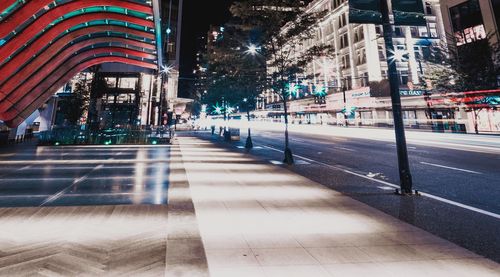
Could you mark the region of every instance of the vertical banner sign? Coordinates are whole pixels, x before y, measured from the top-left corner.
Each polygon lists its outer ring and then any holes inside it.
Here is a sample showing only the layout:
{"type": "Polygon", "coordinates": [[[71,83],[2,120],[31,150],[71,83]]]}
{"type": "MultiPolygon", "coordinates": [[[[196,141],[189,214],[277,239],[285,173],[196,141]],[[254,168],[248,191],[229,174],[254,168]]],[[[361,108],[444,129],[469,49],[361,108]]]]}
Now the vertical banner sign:
{"type": "Polygon", "coordinates": [[[380,6],[380,0],[349,0],[349,23],[374,24],[382,24],[382,16],[380,6]]]}
{"type": "Polygon", "coordinates": [[[394,18],[394,25],[413,26],[426,26],[426,21],[424,15],[424,10],[422,0],[392,0],[392,10],[394,18]]]}

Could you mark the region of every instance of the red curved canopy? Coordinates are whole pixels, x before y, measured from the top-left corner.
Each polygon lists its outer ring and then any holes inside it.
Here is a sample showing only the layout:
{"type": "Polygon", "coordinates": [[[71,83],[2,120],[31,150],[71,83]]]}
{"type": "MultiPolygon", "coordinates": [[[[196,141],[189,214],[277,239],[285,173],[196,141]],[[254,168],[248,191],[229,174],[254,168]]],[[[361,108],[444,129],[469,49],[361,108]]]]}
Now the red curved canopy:
{"type": "MultiPolygon", "coordinates": [[[[132,23],[147,27],[154,28],[154,22],[125,15],[112,13],[90,13],[73,17],[67,20],[62,21],[58,24],[49,29],[49,31],[44,32],[44,40],[37,39],[37,43],[47,44],[58,36],[58,35],[63,33],[67,30],[77,25],[96,20],[114,20],[132,23]]],[[[46,26],[35,25],[37,26],[34,28],[29,28],[24,30],[19,34],[14,37],[2,46],[0,53],[0,62],[6,59],[25,44],[27,44],[33,38],[43,30],[46,26]]]]}
{"type": "MultiPolygon", "coordinates": [[[[73,11],[94,6],[115,6],[148,14],[152,14],[152,7],[124,0],[108,0],[104,1],[100,0],[75,0],[70,2],[56,6],[54,8],[47,10],[47,12],[33,21],[32,25],[36,25],[44,27],[46,26],[58,18],[73,11]]],[[[3,26],[0,30],[0,38],[5,36],[17,28],[20,24],[25,22],[31,18],[35,14],[39,11],[46,8],[51,3],[55,0],[38,0],[36,1],[30,1],[25,4],[16,12],[4,19],[3,26]]]]}
{"type": "MultiPolygon", "coordinates": [[[[140,47],[142,43],[123,38],[98,38],[86,40],[75,44],[67,48],[52,58],[50,63],[45,63],[49,60],[47,55],[41,56],[47,59],[40,59],[37,61],[32,63],[19,72],[20,76],[26,76],[22,80],[19,78],[12,78],[10,82],[6,82],[0,89],[5,94],[4,97],[0,98],[0,110],[6,109],[5,104],[6,103],[1,101],[5,98],[9,98],[9,101],[14,103],[21,97],[29,92],[42,80],[46,78],[45,74],[33,74],[35,71],[40,72],[48,73],[52,72],[63,64],[64,61],[70,57],[77,51],[85,47],[94,45],[99,43],[114,42],[118,43],[121,42],[126,45],[130,45],[140,47]]],[[[156,59],[156,56],[148,53],[135,50],[116,47],[109,47],[105,49],[116,50],[116,52],[122,53],[138,57],[152,60],[156,59]]]]}
{"type": "MultiPolygon", "coordinates": [[[[66,33],[51,45],[51,49],[61,49],[75,40],[91,34],[98,33],[105,31],[117,32],[124,33],[150,39],[154,39],[154,34],[125,27],[109,25],[104,28],[103,26],[93,26],[66,33]]],[[[40,52],[42,48],[46,46],[45,44],[38,43],[34,43],[28,45],[22,52],[15,56],[7,63],[1,66],[0,67],[1,74],[0,75],[0,85],[19,69],[19,67],[27,62],[40,52]]],[[[51,57],[51,50],[47,49],[42,54],[48,57],[51,57]]],[[[38,39],[43,40],[51,34],[48,32],[38,39]]],[[[0,91],[2,91],[1,86],[0,91]]]]}
{"type": "Polygon", "coordinates": [[[15,116],[5,120],[9,126],[16,126],[23,122],[26,118],[30,116],[34,111],[40,107],[61,87],[70,80],[77,74],[82,71],[92,66],[104,63],[114,62],[117,63],[129,64],[145,68],[156,69],[156,66],[149,63],[138,61],[123,57],[111,56],[107,56],[103,57],[100,57],[93,59],[80,63],[76,66],[65,73],[60,79],[56,81],[42,94],[34,101],[28,106],[22,110],[16,107],[17,112],[17,116],[15,116]]]}
{"type": "Polygon", "coordinates": [[[1,1],[0,2],[0,12],[2,12],[9,7],[14,4],[17,0],[3,0],[1,1]]]}
{"type": "MultiPolygon", "coordinates": [[[[9,102],[16,103],[14,107],[23,106],[29,104],[28,102],[33,98],[29,96],[32,93],[39,93],[45,90],[46,86],[51,84],[52,80],[57,80],[60,74],[75,66],[80,62],[92,58],[97,55],[106,54],[114,55],[119,54],[129,55],[133,57],[149,57],[148,54],[135,50],[118,47],[105,47],[101,48],[97,48],[82,52],[75,55],[63,63],[55,67],[49,67],[50,72],[46,72],[47,77],[32,89],[28,89],[30,93],[18,93],[12,97],[8,97],[9,102]]],[[[9,112],[13,107],[0,104],[0,110],[5,110],[8,115],[9,112]]],[[[36,78],[33,80],[27,81],[30,85],[41,78],[36,78]]]]}
{"type": "MultiPolygon", "coordinates": [[[[156,62],[158,52],[156,39],[159,28],[148,18],[134,17],[138,13],[124,14],[108,11],[85,10],[90,7],[117,7],[141,13],[153,17],[153,9],[148,1],[143,4],[125,0],[73,0],[63,4],[53,6],[54,0],[35,0],[20,4],[0,21],[0,39],[4,40],[0,48],[0,119],[12,126],[19,124],[46,101],[63,85],[81,71],[91,66],[108,62],[124,63],[146,68],[157,70],[159,66],[156,62]],[[69,13],[83,10],[87,13],[72,16],[60,21],[58,19],[69,13]],[[96,22],[102,25],[88,25],[96,22]],[[144,30],[138,29],[138,26],[143,26],[144,30]],[[135,24],[134,29],[128,24],[135,24]],[[75,25],[81,28],[75,29],[75,25]]],[[[16,3],[16,0],[0,0],[0,13],[16,3]]]]}

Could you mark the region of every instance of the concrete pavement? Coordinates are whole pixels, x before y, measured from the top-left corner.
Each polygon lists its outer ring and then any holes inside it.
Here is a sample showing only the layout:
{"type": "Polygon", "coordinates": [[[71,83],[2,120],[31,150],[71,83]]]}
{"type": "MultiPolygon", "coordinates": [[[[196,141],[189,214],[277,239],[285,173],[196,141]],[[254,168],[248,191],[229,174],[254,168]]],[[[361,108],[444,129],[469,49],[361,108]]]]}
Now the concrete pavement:
{"type": "Polygon", "coordinates": [[[200,235],[211,276],[435,276],[500,276],[500,268],[498,264],[370,207],[342,194],[295,174],[283,167],[275,166],[247,155],[222,149],[207,141],[191,137],[181,137],[171,151],[180,150],[190,190],[184,197],[191,195],[196,213],[197,226],[191,226],[192,230],[185,232],[187,237],[200,235]]]}
{"type": "Polygon", "coordinates": [[[275,166],[267,160],[222,147],[216,143],[193,137],[179,137],[176,144],[169,146],[64,147],[29,149],[1,153],[0,170],[0,189],[4,192],[0,199],[5,208],[0,208],[0,276],[287,276],[499,276],[500,270],[498,264],[359,202],[346,195],[320,185],[281,166],[275,166]],[[41,198],[51,200],[39,202],[41,198]]]}

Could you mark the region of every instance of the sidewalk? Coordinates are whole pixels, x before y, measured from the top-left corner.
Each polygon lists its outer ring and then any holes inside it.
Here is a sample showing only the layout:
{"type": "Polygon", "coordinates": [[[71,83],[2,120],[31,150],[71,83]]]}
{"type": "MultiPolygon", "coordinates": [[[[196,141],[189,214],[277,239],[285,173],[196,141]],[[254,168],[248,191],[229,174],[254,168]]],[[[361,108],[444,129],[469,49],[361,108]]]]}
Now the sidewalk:
{"type": "Polygon", "coordinates": [[[418,276],[500,276],[500,266],[493,262],[361,203],[289,171],[285,168],[254,159],[246,155],[225,150],[209,142],[190,137],[178,137],[178,144],[172,147],[172,156],[183,157],[171,167],[183,170],[178,174],[172,174],[171,179],[179,181],[186,176],[189,187],[171,187],[169,194],[169,238],[167,242],[167,272],[175,266],[177,276],[190,271],[180,269],[180,261],[191,261],[185,266],[204,269],[205,254],[210,276],[418,276]],[[183,254],[170,248],[175,238],[179,242],[193,241],[191,248],[183,244],[184,253],[190,254],[182,260],[174,256],[183,254]],[[186,204],[191,196],[194,206],[195,218],[190,214],[192,206],[186,204]],[[172,229],[182,230],[183,236],[172,236],[172,229]],[[181,217],[182,207],[186,207],[186,216],[181,217]],[[177,217],[170,216],[173,209],[177,217]]]}

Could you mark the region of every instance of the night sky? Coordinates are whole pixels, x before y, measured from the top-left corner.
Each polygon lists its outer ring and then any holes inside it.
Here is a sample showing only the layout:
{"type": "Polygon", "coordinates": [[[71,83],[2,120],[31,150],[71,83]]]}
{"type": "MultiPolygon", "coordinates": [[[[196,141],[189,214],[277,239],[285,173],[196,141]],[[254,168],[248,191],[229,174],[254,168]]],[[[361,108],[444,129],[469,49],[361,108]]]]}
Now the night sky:
{"type": "Polygon", "coordinates": [[[196,65],[196,54],[200,47],[198,38],[201,36],[206,36],[210,25],[220,25],[225,23],[230,18],[229,7],[234,0],[184,0],[182,31],[180,70],[181,76],[181,84],[179,94],[180,97],[187,97],[189,86],[194,81],[186,79],[193,78],[192,72],[196,65]]]}

